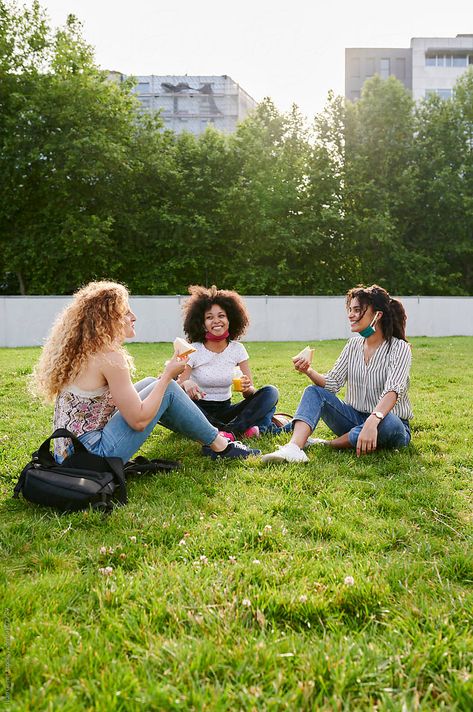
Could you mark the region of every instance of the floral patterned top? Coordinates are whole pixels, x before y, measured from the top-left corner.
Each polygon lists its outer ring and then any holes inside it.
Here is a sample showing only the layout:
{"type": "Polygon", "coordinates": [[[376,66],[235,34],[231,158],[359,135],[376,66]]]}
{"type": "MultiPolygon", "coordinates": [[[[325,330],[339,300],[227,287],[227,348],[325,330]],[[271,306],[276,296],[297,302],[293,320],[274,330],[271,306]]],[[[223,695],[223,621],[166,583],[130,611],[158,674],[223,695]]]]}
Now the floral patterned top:
{"type": "MultiPolygon", "coordinates": [[[[61,428],[66,428],[78,437],[93,430],[102,430],[116,409],[108,386],[104,386],[93,391],[84,391],[74,386],[69,386],[59,394],[56,400],[54,415],[54,429],[61,428]]],[[[57,438],[54,442],[54,455],[56,460],[60,462],[73,452],[72,441],[68,438],[57,438]]]]}

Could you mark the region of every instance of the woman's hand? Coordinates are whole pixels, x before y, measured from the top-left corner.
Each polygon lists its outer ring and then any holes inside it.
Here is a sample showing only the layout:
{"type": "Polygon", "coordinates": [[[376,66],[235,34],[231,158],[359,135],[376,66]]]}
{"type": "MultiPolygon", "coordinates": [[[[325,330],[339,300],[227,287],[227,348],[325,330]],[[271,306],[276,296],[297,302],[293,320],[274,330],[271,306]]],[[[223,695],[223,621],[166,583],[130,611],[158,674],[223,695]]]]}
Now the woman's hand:
{"type": "Polygon", "coordinates": [[[374,452],[377,446],[377,441],[378,431],[377,426],[379,421],[375,422],[368,418],[365,422],[357,440],[356,451],[357,457],[374,452]]]}
{"type": "Polygon", "coordinates": [[[310,362],[308,361],[302,357],[301,357],[294,360],[294,366],[295,370],[301,373],[303,373],[307,375],[308,370],[310,367],[310,362]]]}
{"type": "Polygon", "coordinates": [[[185,358],[181,357],[178,359],[175,353],[172,358],[165,363],[165,367],[162,375],[170,380],[174,380],[177,376],[183,372],[186,366],[187,361],[187,357],[185,358]]]}
{"type": "Polygon", "coordinates": [[[255,388],[252,384],[250,377],[247,375],[243,374],[241,377],[241,383],[242,391],[241,391],[244,397],[247,397],[255,392],[255,388]]]}
{"type": "Polygon", "coordinates": [[[196,383],[189,379],[181,384],[183,389],[192,400],[199,400],[206,395],[200,388],[196,383]]]}

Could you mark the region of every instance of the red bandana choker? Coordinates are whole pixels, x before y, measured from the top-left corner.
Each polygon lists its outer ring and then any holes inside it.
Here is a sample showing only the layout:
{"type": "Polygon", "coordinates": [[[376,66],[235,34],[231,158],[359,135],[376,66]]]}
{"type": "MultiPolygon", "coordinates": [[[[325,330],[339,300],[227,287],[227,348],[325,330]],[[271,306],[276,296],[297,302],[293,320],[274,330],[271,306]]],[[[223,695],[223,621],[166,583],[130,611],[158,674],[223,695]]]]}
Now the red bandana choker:
{"type": "Polygon", "coordinates": [[[229,337],[229,332],[227,329],[223,334],[219,335],[215,335],[210,332],[207,331],[205,334],[205,340],[208,341],[217,342],[225,340],[229,337]]]}

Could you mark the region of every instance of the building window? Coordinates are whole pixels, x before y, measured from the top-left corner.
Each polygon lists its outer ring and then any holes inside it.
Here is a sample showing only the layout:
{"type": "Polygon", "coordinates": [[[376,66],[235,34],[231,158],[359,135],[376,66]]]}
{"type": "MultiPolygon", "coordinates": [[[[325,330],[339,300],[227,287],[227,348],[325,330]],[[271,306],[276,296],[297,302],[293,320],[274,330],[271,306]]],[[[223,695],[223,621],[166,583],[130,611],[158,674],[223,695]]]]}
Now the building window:
{"type": "Polygon", "coordinates": [[[149,82],[139,82],[137,85],[136,89],[137,93],[148,93],[149,91],[149,82]]]}
{"type": "Polygon", "coordinates": [[[356,78],[360,77],[360,58],[356,57],[351,59],[351,76],[352,78],[356,78]]]}
{"type": "Polygon", "coordinates": [[[390,73],[390,59],[388,58],[382,58],[380,61],[380,76],[382,79],[386,79],[389,77],[390,73]]]}
{"type": "Polygon", "coordinates": [[[452,95],[452,90],[450,89],[437,89],[437,93],[440,98],[444,100],[446,100],[451,99],[452,95]]]}
{"type": "Polygon", "coordinates": [[[398,79],[402,81],[405,80],[406,76],[406,62],[405,58],[396,58],[395,63],[395,75],[398,79]]]}
{"type": "Polygon", "coordinates": [[[443,89],[439,88],[437,89],[426,89],[425,92],[425,96],[428,97],[432,95],[436,95],[438,96],[443,100],[447,100],[452,98],[452,89],[443,89]]]}
{"type": "Polygon", "coordinates": [[[468,55],[452,55],[436,54],[434,55],[426,55],[425,60],[426,66],[449,67],[466,67],[468,62],[468,55]]]}
{"type": "Polygon", "coordinates": [[[374,58],[367,58],[365,68],[366,68],[365,75],[366,77],[370,77],[374,75],[375,71],[375,62],[374,58]]]}

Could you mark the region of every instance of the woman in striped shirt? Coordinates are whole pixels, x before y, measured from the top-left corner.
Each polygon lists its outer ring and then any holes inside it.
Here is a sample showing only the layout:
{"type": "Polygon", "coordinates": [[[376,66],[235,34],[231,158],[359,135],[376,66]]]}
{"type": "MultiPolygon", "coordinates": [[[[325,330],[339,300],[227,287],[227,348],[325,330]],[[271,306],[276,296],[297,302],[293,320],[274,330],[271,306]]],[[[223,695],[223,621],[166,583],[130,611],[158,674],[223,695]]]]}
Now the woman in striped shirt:
{"type": "Polygon", "coordinates": [[[306,387],[294,418],[291,442],[262,457],[265,462],[308,462],[304,448],[312,444],[319,443],[335,448],[355,448],[358,456],[374,452],[378,447],[395,448],[408,446],[410,439],[409,419],[413,416],[408,396],[411,350],[405,335],[406,313],[400,301],[391,298],[386,290],[376,285],[369,287],[360,286],[350,290],[345,299],[351,330],[357,337],[349,339],[333,368],[327,374],[320,374],[303,358],[297,358],[294,365],[296,370],[307,375],[314,384],[306,387]],[[338,437],[328,441],[309,438],[321,418],[338,437]],[[346,384],[345,401],[341,400],[335,395],[346,384]]]}

